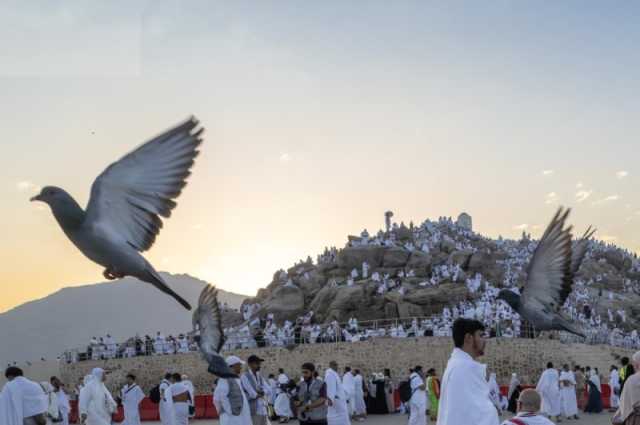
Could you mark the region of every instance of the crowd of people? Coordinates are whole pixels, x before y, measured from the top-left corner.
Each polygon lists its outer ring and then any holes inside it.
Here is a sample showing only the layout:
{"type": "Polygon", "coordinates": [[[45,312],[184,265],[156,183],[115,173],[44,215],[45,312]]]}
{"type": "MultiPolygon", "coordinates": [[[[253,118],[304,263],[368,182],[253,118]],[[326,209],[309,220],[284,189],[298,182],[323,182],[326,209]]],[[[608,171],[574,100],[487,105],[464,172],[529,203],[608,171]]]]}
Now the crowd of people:
{"type": "MultiPolygon", "coordinates": [[[[459,318],[453,322],[451,335],[455,345],[441,380],[433,367],[425,372],[421,365],[412,367],[406,377],[394,382],[389,370],[365,377],[361,371],[347,366],[340,370],[337,362],[331,361],[323,372],[311,362],[303,363],[298,376],[288,377],[282,369],[264,378],[261,370],[264,359],[252,354],[245,361],[236,356],[229,356],[224,360],[235,376],[216,379],[212,376],[213,402],[219,415],[221,425],[265,425],[269,419],[284,423],[297,419],[302,425],[348,425],[353,421],[363,421],[368,414],[407,413],[409,425],[426,425],[430,417],[438,425],[459,425],[472,423],[480,425],[499,425],[503,412],[510,411],[517,416],[502,422],[508,425],[553,424],[548,418],[561,422],[562,417],[577,420],[580,408],[587,414],[602,412],[601,373],[596,369],[564,366],[558,371],[551,362],[541,376],[535,389],[524,389],[514,373],[507,394],[502,394],[494,372],[487,377],[487,368],[477,360],[485,354],[487,328],[477,319],[459,318]],[[397,391],[401,404],[397,404],[394,395],[397,391]]],[[[53,376],[50,383],[36,384],[23,377],[20,369],[11,366],[5,372],[8,382],[0,394],[0,417],[5,425],[22,425],[25,418],[36,418],[68,424],[69,396],[61,382],[53,376]]],[[[107,375],[103,369],[95,368],[75,390],[81,420],[88,425],[108,425],[119,404],[123,406],[126,425],[140,424],[140,403],[145,397],[133,373],[127,374],[127,383],[115,398],[105,386],[107,375]]],[[[612,389],[611,404],[617,423],[635,425],[640,421],[640,350],[631,359],[623,358],[621,368],[612,366],[608,378],[612,389]]],[[[163,425],[187,425],[195,412],[195,389],[189,378],[178,373],[167,373],[157,387],[148,396],[159,404],[160,417],[163,425]]]]}

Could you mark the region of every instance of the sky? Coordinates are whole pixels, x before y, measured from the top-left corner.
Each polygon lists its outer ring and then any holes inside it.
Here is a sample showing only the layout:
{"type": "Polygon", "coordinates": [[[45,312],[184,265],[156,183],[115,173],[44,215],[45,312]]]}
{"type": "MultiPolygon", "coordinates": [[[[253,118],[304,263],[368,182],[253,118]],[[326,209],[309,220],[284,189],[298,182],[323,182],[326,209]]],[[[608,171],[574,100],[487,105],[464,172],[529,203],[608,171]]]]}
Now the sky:
{"type": "Polygon", "coordinates": [[[251,295],[269,283],[275,271],[331,246],[343,246],[348,235],[382,228],[385,210],[393,210],[398,223],[471,213],[475,230],[488,236],[518,237],[523,229],[538,236],[559,205],[573,207],[571,222],[580,234],[590,223],[598,228],[597,237],[640,252],[639,134],[640,4],[631,2],[566,1],[418,2],[170,1],[5,1],[0,1],[0,153],[0,236],[1,311],[69,286],[103,281],[101,268],[83,257],[64,236],[46,206],[27,201],[42,185],[60,185],[86,206],[92,181],[108,165],[153,136],[194,114],[206,129],[206,138],[189,182],[153,248],[145,256],[161,271],[192,274],[228,290],[251,295]]]}

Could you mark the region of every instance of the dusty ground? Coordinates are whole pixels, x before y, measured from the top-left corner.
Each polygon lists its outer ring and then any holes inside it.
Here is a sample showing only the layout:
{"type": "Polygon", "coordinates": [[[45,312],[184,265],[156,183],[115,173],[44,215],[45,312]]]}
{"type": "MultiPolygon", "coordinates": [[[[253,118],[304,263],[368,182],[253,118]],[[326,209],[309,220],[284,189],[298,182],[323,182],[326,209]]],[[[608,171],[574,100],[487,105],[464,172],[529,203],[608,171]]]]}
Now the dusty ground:
{"type": "MultiPolygon", "coordinates": [[[[352,422],[353,425],[359,424],[370,425],[403,425],[407,424],[407,416],[397,414],[395,415],[390,415],[370,416],[365,422],[352,422]]],[[[600,414],[592,415],[582,414],[579,421],[571,420],[563,420],[561,424],[570,425],[610,425],[611,414],[604,412],[600,414]]],[[[219,421],[204,420],[190,422],[196,425],[217,425],[219,421]]],[[[160,422],[145,422],[142,424],[156,425],[160,425],[160,422]]],[[[289,424],[293,425],[297,425],[298,421],[290,421],[289,424]]],[[[275,421],[273,425],[278,424],[275,421]]],[[[433,421],[428,423],[432,425],[433,421]]],[[[506,415],[503,419],[507,419],[506,415]]]]}

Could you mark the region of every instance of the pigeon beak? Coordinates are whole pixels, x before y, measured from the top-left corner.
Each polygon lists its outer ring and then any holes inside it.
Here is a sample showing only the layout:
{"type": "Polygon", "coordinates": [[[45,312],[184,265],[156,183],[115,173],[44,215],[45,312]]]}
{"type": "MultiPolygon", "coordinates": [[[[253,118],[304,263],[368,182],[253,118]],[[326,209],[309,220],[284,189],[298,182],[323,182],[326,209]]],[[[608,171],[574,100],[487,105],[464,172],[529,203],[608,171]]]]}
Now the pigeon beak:
{"type": "Polygon", "coordinates": [[[37,195],[35,196],[31,198],[30,197],[30,202],[39,201],[41,201],[40,195],[37,195]]]}

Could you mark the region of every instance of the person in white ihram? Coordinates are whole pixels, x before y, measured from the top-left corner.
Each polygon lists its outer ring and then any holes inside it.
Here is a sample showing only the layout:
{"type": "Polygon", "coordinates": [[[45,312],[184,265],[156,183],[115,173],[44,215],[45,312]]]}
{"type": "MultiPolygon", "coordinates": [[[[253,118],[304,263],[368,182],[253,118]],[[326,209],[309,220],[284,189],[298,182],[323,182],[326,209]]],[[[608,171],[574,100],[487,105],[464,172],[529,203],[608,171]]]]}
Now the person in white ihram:
{"type": "Polygon", "coordinates": [[[127,383],[121,390],[121,398],[124,411],[124,421],[121,425],[139,425],[141,424],[139,405],[146,396],[140,387],[136,382],[136,377],[132,374],[126,375],[127,383]]]}
{"type": "Polygon", "coordinates": [[[172,418],[172,425],[188,425],[189,413],[189,407],[190,393],[188,388],[182,383],[182,379],[180,373],[174,373],[171,377],[171,384],[165,391],[165,397],[171,406],[172,418]]]}
{"type": "Polygon", "coordinates": [[[105,371],[100,368],[94,368],[91,373],[85,379],[85,384],[80,394],[79,403],[79,408],[81,424],[86,425],[111,425],[111,416],[117,410],[117,405],[112,396],[104,384],[105,376],[105,371]]]}
{"type": "Polygon", "coordinates": [[[67,395],[64,390],[62,382],[56,377],[52,377],[50,380],[51,384],[53,387],[53,391],[56,396],[57,400],[57,408],[61,415],[61,422],[59,422],[59,425],[69,425],[69,416],[71,409],[69,399],[67,395]]]}
{"type": "Polygon", "coordinates": [[[551,362],[547,363],[547,369],[542,374],[536,388],[542,399],[541,412],[549,417],[555,417],[558,422],[560,422],[561,409],[562,407],[560,399],[559,378],[559,374],[551,362]]]}
{"type": "Polygon", "coordinates": [[[486,377],[486,365],[480,363],[475,360],[484,354],[486,342],[483,336],[485,327],[480,321],[460,318],[453,323],[452,333],[455,347],[449,360],[442,379],[437,425],[499,425],[498,411],[490,399],[490,389],[486,377]]]}
{"type": "MultiPolygon", "coordinates": [[[[219,378],[213,396],[213,401],[219,416],[220,425],[252,425],[251,414],[248,401],[243,391],[239,391],[243,404],[239,415],[235,416],[232,412],[232,405],[229,397],[230,391],[230,385],[229,380],[233,379],[238,388],[241,388],[241,382],[240,378],[219,378]]],[[[240,376],[244,362],[236,356],[228,356],[225,360],[227,364],[236,375],[240,376]]]]}
{"type": "Polygon", "coordinates": [[[167,396],[165,396],[165,392],[167,391],[171,384],[170,380],[171,378],[171,373],[166,373],[164,377],[159,386],[160,394],[159,412],[160,420],[162,425],[173,425],[173,417],[172,404],[167,396]]]}
{"type": "Polygon", "coordinates": [[[345,371],[342,379],[342,383],[344,390],[346,394],[346,401],[348,410],[350,417],[353,417],[355,410],[355,387],[354,376],[351,371],[351,367],[345,367],[345,371]]]}
{"type": "Polygon", "coordinates": [[[0,394],[0,424],[5,425],[45,425],[46,421],[45,417],[48,407],[47,398],[41,386],[36,383],[24,378],[22,370],[16,367],[8,367],[5,372],[5,378],[9,381],[5,385],[0,394]]]}
{"type": "Polygon", "coordinates": [[[578,414],[578,410],[576,394],[576,382],[574,373],[570,369],[568,364],[565,364],[559,378],[560,386],[560,394],[563,415],[568,419],[579,419],[578,414]]]}
{"type": "Polygon", "coordinates": [[[189,417],[192,418],[195,416],[195,389],[194,385],[187,375],[182,374],[182,383],[186,386],[189,391],[190,395],[190,403],[189,401],[190,410],[194,411],[193,415],[190,413],[189,417]]]}
{"type": "Polygon", "coordinates": [[[514,418],[504,421],[501,425],[555,425],[551,421],[544,416],[539,414],[541,403],[541,398],[537,391],[532,389],[526,389],[521,393],[517,403],[517,414],[514,418]]]}
{"type": "Polygon", "coordinates": [[[421,366],[416,366],[409,379],[412,392],[411,398],[409,402],[410,414],[408,424],[411,425],[427,425],[427,416],[426,412],[428,407],[428,402],[426,388],[426,384],[423,379],[421,366]]]}
{"type": "Polygon", "coordinates": [[[337,372],[338,368],[338,365],[336,361],[331,361],[328,368],[325,373],[325,379],[328,411],[327,414],[327,421],[328,425],[351,425],[350,417],[346,402],[346,394],[343,387],[342,382],[337,372]]]}

